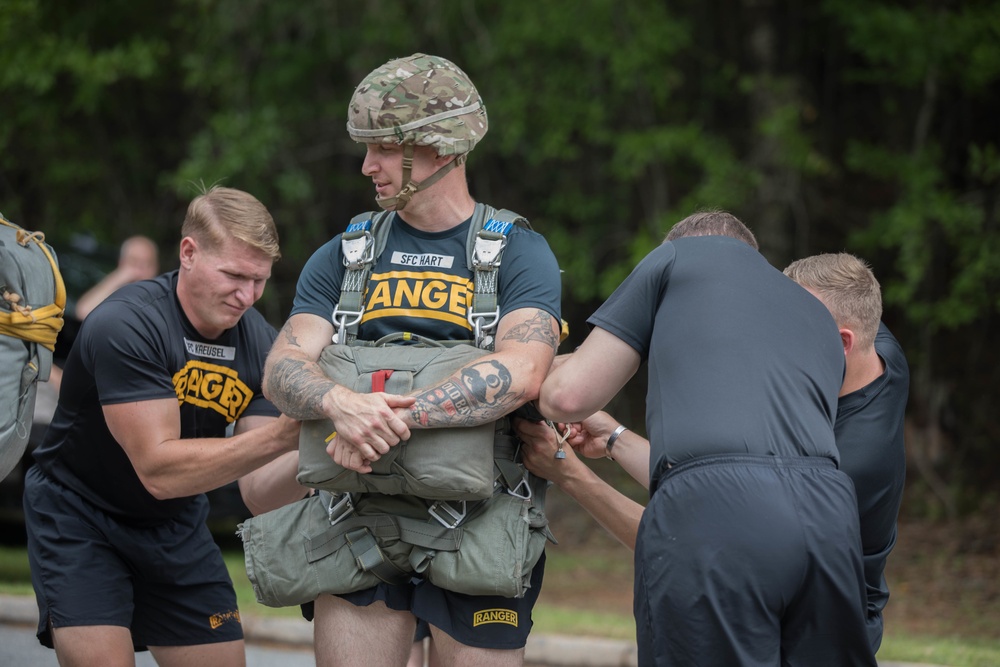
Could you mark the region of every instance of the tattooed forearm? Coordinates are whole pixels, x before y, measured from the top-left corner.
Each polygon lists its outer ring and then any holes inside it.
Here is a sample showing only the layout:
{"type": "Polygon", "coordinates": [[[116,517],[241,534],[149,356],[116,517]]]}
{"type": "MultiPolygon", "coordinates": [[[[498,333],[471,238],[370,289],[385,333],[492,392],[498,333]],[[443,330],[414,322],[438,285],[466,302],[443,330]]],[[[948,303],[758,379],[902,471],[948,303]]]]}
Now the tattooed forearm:
{"type": "Polygon", "coordinates": [[[511,392],[511,373],[502,363],[492,360],[476,363],[462,370],[457,378],[449,379],[442,384],[416,395],[416,402],[410,409],[411,418],[416,423],[425,428],[471,426],[495,420],[517,407],[522,401],[523,393],[511,392]]]}
{"type": "Polygon", "coordinates": [[[538,341],[548,344],[554,351],[558,346],[558,338],[553,332],[553,318],[547,312],[539,310],[534,317],[527,321],[513,327],[507,332],[503,339],[524,342],[538,341]]]}
{"type": "Polygon", "coordinates": [[[325,418],[322,406],[323,396],[334,386],[333,382],[307,367],[306,361],[291,359],[282,359],[275,362],[268,381],[268,397],[281,411],[292,418],[302,420],[325,418]]]}
{"type": "Polygon", "coordinates": [[[297,338],[293,333],[292,328],[290,324],[286,324],[283,328],[281,333],[282,333],[285,340],[290,346],[300,347],[297,338]]]}

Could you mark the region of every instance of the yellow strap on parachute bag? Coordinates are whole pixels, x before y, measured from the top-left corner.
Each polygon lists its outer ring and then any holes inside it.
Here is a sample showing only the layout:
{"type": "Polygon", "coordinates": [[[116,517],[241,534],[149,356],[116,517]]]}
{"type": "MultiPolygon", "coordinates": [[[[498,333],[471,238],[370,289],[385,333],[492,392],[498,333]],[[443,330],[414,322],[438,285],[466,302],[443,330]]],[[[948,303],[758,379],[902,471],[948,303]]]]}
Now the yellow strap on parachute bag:
{"type": "MultiPolygon", "coordinates": [[[[57,336],[64,324],[63,316],[66,304],[66,290],[58,265],[41,232],[29,232],[0,216],[0,225],[8,231],[13,231],[16,245],[26,252],[20,252],[4,243],[8,257],[4,257],[2,291],[3,305],[0,309],[0,334],[40,344],[51,352],[54,348],[57,336]],[[53,299],[51,303],[39,305],[31,304],[31,294],[38,292],[47,292],[46,286],[33,286],[19,285],[11,269],[16,265],[31,263],[40,266],[43,262],[30,256],[32,249],[37,249],[51,270],[53,299]]],[[[28,278],[28,273],[22,270],[22,275],[28,278]]]]}
{"type": "Polygon", "coordinates": [[[43,233],[28,231],[0,216],[0,357],[4,371],[0,375],[0,479],[6,476],[22,457],[31,431],[37,382],[48,380],[57,335],[62,330],[66,296],[65,287],[53,253],[45,243],[43,233]]]}

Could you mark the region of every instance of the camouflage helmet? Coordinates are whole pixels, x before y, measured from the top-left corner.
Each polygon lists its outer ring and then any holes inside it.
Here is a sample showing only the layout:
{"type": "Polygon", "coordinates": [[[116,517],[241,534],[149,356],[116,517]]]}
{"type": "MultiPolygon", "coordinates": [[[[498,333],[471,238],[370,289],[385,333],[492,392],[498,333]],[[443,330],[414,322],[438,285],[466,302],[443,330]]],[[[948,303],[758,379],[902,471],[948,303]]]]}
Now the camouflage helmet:
{"type": "Polygon", "coordinates": [[[439,156],[462,155],[470,152],[487,131],[488,123],[485,106],[469,77],[453,63],[441,57],[417,53],[408,57],[389,61],[369,74],[357,87],[349,104],[347,130],[356,142],[384,144],[409,144],[433,147],[439,156]]]}

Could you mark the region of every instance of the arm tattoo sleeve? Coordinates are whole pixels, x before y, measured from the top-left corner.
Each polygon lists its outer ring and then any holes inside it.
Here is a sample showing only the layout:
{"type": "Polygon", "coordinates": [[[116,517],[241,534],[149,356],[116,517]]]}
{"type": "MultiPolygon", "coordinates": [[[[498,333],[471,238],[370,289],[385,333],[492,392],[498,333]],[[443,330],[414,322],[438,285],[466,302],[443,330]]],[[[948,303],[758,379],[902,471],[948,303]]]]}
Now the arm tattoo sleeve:
{"type": "Polygon", "coordinates": [[[440,385],[416,395],[416,403],[410,408],[412,420],[427,428],[472,426],[495,420],[514,409],[520,402],[522,394],[511,392],[511,373],[505,366],[494,360],[478,362],[462,370],[457,378],[451,378],[440,385]]]}
{"type": "Polygon", "coordinates": [[[274,362],[273,375],[269,383],[273,403],[285,414],[295,419],[303,420],[325,418],[322,408],[322,397],[334,386],[333,382],[307,367],[306,363],[300,360],[284,359],[274,362]]]}
{"type": "Polygon", "coordinates": [[[553,334],[552,327],[553,318],[547,312],[539,310],[531,319],[513,327],[505,335],[503,340],[510,340],[527,343],[533,341],[540,341],[550,346],[553,350],[557,349],[559,341],[557,336],[553,334]]]}

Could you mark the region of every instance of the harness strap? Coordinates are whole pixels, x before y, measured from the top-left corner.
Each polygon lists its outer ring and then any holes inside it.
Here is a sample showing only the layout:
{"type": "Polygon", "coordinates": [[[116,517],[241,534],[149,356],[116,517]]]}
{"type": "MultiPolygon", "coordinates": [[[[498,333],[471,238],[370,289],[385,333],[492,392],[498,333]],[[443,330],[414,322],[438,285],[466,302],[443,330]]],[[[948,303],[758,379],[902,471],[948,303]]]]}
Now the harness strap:
{"type": "Polygon", "coordinates": [[[386,514],[376,514],[363,516],[354,515],[340,521],[308,540],[306,549],[309,562],[315,562],[333,554],[348,543],[360,543],[360,538],[354,537],[352,542],[348,538],[348,534],[364,529],[374,538],[397,540],[425,548],[443,551],[457,551],[461,543],[463,530],[459,527],[450,529],[436,522],[386,514]]]}
{"type": "Polygon", "coordinates": [[[376,260],[384,248],[390,225],[385,224],[391,215],[391,211],[361,213],[353,218],[341,238],[342,253],[345,270],[342,283],[339,303],[334,308],[332,319],[337,330],[334,342],[350,344],[356,340],[358,328],[364,313],[364,300],[369,280],[376,260]]]}
{"type": "Polygon", "coordinates": [[[500,210],[484,205],[477,205],[467,241],[467,266],[473,271],[474,281],[473,295],[467,318],[472,328],[476,344],[479,348],[492,350],[495,342],[493,335],[500,318],[498,302],[498,279],[502,256],[507,244],[507,236],[515,223],[530,229],[530,225],[524,217],[505,209],[500,210]]]}
{"type": "MultiPolygon", "coordinates": [[[[467,316],[477,347],[492,350],[494,345],[494,334],[499,318],[498,295],[498,273],[508,234],[515,224],[530,229],[530,224],[524,217],[506,209],[498,210],[483,203],[476,203],[466,242],[466,263],[473,276],[473,293],[467,316]]],[[[374,266],[385,247],[390,228],[391,211],[363,213],[354,217],[340,238],[345,269],[339,302],[333,311],[332,318],[337,331],[334,342],[353,344],[357,339],[357,331],[364,314],[367,288],[374,266]]]]}
{"type": "Polygon", "coordinates": [[[517,454],[519,450],[519,440],[511,434],[498,431],[494,437],[494,467],[498,482],[509,492],[518,492],[523,494],[526,477],[526,472],[523,466],[517,462],[517,454]]]}
{"type": "Polygon", "coordinates": [[[385,555],[372,535],[367,528],[359,528],[345,534],[345,538],[360,570],[370,572],[386,583],[393,585],[401,584],[409,579],[409,575],[404,571],[393,564],[385,555]]]}
{"type": "Polygon", "coordinates": [[[393,563],[379,545],[379,539],[397,541],[412,545],[414,551],[433,554],[439,551],[455,551],[459,549],[464,531],[460,528],[449,529],[441,525],[400,516],[382,515],[370,515],[345,518],[308,541],[306,550],[307,560],[312,563],[327,557],[345,546],[349,548],[359,569],[371,573],[386,584],[397,585],[409,580],[412,574],[393,563]]]}

